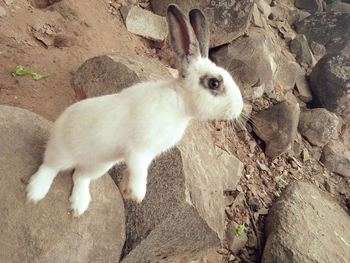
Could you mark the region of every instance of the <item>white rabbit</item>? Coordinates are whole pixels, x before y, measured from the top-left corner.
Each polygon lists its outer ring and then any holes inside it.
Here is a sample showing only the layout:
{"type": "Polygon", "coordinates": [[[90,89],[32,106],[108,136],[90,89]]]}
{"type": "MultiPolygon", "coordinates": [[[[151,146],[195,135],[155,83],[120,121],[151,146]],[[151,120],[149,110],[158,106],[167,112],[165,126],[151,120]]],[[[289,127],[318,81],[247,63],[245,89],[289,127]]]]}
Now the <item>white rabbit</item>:
{"type": "Polygon", "coordinates": [[[172,80],[140,83],[128,88],[117,94],[103,96],[87,99],[76,103],[67,108],[56,121],[45,152],[43,163],[38,170],[31,178],[26,190],[28,200],[36,202],[42,199],[47,193],[58,171],[75,168],[73,176],[74,185],[70,199],[74,215],[79,216],[87,209],[90,201],[89,185],[91,181],[102,176],[115,164],[124,161],[128,165],[120,186],[120,191],[124,197],[141,203],[146,193],[148,167],[154,158],[180,141],[191,119],[212,120],[230,120],[239,116],[243,107],[243,100],[239,89],[228,72],[217,66],[208,59],[209,43],[208,27],[204,16],[200,10],[194,9],[189,14],[189,20],[176,5],[168,5],[167,14],[171,45],[177,56],[180,66],[180,73],[178,78],[172,80]]]}

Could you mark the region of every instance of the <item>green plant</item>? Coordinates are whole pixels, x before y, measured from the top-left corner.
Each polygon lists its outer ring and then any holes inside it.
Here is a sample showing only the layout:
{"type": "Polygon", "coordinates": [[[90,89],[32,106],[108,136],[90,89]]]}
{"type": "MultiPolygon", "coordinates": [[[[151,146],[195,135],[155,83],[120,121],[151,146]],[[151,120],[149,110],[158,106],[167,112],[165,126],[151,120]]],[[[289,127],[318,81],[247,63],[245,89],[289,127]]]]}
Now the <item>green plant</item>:
{"type": "Polygon", "coordinates": [[[50,75],[48,74],[42,75],[29,70],[25,70],[23,66],[20,65],[16,67],[15,71],[11,72],[12,76],[29,75],[31,75],[32,76],[34,80],[38,80],[49,77],[50,75]]]}
{"type": "Polygon", "coordinates": [[[235,232],[235,236],[239,237],[240,236],[241,236],[246,229],[246,227],[243,223],[242,225],[239,225],[236,230],[235,232]]]}

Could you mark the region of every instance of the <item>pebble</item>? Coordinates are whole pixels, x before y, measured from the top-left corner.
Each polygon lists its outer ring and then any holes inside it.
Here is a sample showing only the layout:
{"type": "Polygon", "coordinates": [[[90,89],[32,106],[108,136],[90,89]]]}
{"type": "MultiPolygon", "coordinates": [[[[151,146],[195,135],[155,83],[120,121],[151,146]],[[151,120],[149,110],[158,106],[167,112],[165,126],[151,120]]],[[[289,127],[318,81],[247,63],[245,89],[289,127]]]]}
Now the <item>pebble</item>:
{"type": "Polygon", "coordinates": [[[4,1],[8,7],[10,5],[13,3],[13,0],[4,0],[4,1]]]}
{"type": "Polygon", "coordinates": [[[302,157],[304,162],[308,161],[309,159],[310,161],[310,155],[308,150],[306,149],[305,148],[302,152],[302,157]]]}
{"type": "Polygon", "coordinates": [[[269,171],[268,167],[264,164],[259,162],[258,160],[257,164],[258,162],[258,166],[260,170],[265,171],[269,171]]]}
{"type": "Polygon", "coordinates": [[[6,10],[2,7],[0,5],[0,17],[6,16],[6,10]]]}
{"type": "Polygon", "coordinates": [[[246,169],[247,174],[253,174],[254,170],[254,167],[252,165],[248,165],[247,164],[246,169]]]}
{"type": "Polygon", "coordinates": [[[251,209],[256,212],[257,211],[261,208],[261,204],[258,198],[254,197],[249,197],[247,201],[248,204],[251,209]]]}

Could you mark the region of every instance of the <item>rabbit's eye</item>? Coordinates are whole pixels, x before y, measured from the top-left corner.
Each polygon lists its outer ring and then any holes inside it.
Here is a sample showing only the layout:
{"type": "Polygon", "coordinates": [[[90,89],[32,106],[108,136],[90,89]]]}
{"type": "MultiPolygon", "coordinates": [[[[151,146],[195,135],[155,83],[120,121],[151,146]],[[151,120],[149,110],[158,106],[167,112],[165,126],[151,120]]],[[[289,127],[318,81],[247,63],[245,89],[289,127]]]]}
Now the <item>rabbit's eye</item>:
{"type": "Polygon", "coordinates": [[[217,89],[220,85],[219,80],[216,78],[210,78],[208,81],[209,88],[213,90],[217,89]]]}

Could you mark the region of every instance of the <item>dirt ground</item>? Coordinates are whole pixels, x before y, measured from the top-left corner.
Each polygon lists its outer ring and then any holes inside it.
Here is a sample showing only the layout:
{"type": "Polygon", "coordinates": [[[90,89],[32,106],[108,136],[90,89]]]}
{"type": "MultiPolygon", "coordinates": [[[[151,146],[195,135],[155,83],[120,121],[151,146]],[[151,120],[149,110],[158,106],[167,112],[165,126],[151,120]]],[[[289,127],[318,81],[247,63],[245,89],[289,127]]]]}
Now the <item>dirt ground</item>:
{"type": "MultiPolygon", "coordinates": [[[[83,98],[84,94],[73,86],[74,73],[83,62],[92,57],[108,53],[119,52],[133,53],[160,58],[164,61],[169,61],[169,50],[164,50],[159,52],[152,48],[147,40],[127,32],[119,12],[106,0],[68,0],[60,1],[44,8],[39,8],[40,4],[54,2],[41,0],[33,1],[17,0],[8,6],[1,0],[0,5],[5,8],[7,15],[0,18],[0,104],[11,105],[27,109],[43,116],[53,121],[67,106],[83,98]],[[14,77],[10,74],[19,64],[27,69],[43,74],[51,74],[48,78],[36,81],[30,76],[20,76],[14,77]]],[[[297,158],[290,154],[285,154],[273,160],[269,160],[263,153],[263,144],[250,133],[244,130],[234,133],[231,127],[221,123],[216,129],[219,143],[237,156],[245,164],[245,174],[240,183],[238,191],[226,194],[234,201],[226,208],[228,219],[242,224],[247,222],[248,230],[248,245],[237,257],[233,262],[258,262],[263,246],[263,221],[273,200],[280,195],[282,189],[292,180],[304,180],[309,181],[330,192],[345,206],[349,195],[349,182],[338,176],[331,176],[327,173],[319,162],[311,158],[297,158]],[[244,193],[245,198],[239,199],[240,193],[244,193]]],[[[299,137],[301,151],[307,148],[306,141],[299,137]]],[[[225,259],[231,258],[228,251],[220,250],[225,259]]]]}
{"type": "Polygon", "coordinates": [[[17,0],[7,7],[2,0],[1,5],[6,9],[7,15],[0,18],[0,104],[16,106],[30,110],[47,118],[53,120],[69,105],[82,98],[84,94],[74,88],[72,81],[76,70],[83,62],[92,57],[108,53],[119,52],[126,52],[154,56],[147,41],[128,32],[124,25],[120,14],[113,15],[110,11],[110,6],[108,2],[103,0],[93,0],[89,1],[77,0],[67,0],[59,2],[45,8],[37,8],[36,5],[24,0],[17,0]],[[11,73],[17,65],[21,65],[25,68],[41,74],[50,74],[49,78],[36,81],[29,76],[12,77],[11,73]]]}

